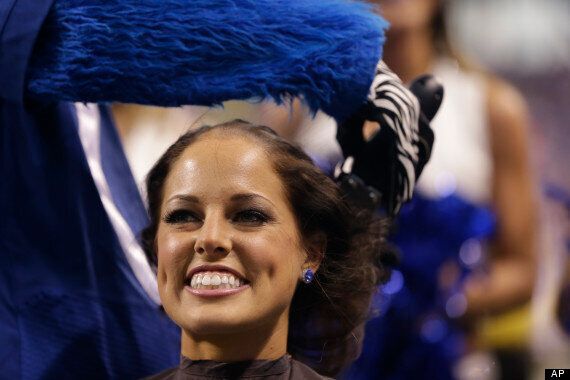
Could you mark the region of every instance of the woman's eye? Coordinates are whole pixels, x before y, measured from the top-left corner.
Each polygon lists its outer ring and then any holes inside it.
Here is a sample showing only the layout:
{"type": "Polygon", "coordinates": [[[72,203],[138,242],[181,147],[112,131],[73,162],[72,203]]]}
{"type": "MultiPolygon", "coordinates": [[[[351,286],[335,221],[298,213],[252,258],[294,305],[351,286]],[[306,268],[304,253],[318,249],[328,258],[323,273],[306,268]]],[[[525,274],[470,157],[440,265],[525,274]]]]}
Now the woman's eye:
{"type": "Polygon", "coordinates": [[[255,210],[245,210],[238,212],[233,219],[237,222],[252,224],[261,224],[266,223],[270,218],[262,212],[255,210]]]}
{"type": "Polygon", "coordinates": [[[200,220],[193,213],[187,210],[175,210],[166,215],[164,219],[165,222],[171,224],[175,224],[188,223],[197,222],[200,220]]]}

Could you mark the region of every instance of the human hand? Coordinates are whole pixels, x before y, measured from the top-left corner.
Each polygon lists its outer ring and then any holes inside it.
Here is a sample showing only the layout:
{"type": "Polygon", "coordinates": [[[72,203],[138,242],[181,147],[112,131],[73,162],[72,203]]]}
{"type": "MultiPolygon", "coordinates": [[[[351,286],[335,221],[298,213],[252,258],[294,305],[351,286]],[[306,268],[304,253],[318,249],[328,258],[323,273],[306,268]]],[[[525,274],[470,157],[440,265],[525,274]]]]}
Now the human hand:
{"type": "Polygon", "coordinates": [[[397,214],[402,204],[411,199],[416,181],[429,159],[434,138],[429,122],[440,106],[443,96],[443,88],[430,76],[419,77],[411,86],[411,91],[403,85],[399,78],[381,61],[378,65],[375,78],[371,86],[367,102],[362,109],[344,122],[338,125],[337,138],[346,159],[337,172],[337,177],[341,174],[357,176],[352,181],[362,180],[368,187],[364,193],[375,199],[368,200],[375,206],[382,205],[391,216],[397,214]],[[363,127],[366,121],[377,123],[379,128],[367,140],[363,133],[363,127]]]}

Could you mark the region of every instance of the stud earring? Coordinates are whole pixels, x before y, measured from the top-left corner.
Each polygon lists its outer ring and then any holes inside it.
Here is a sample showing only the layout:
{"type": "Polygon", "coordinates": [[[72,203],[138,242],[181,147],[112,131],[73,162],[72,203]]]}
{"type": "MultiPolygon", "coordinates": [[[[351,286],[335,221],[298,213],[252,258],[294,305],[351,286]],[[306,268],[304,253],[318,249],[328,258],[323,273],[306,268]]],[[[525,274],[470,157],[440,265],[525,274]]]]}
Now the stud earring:
{"type": "Polygon", "coordinates": [[[314,272],[309,268],[305,268],[302,272],[302,281],[306,284],[308,284],[312,282],[314,278],[314,272]]]}

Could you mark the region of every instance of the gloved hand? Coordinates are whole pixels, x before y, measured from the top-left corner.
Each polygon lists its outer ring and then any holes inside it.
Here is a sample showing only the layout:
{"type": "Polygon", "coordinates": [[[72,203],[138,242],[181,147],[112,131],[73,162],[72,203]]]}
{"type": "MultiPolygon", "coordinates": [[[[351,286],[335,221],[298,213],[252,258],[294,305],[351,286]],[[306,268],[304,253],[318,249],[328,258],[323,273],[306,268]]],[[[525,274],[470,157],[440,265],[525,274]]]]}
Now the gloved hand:
{"type": "Polygon", "coordinates": [[[388,67],[381,60],[377,68],[375,77],[370,89],[367,102],[356,114],[338,125],[337,138],[346,160],[337,168],[336,175],[343,187],[358,198],[357,202],[369,207],[383,206],[389,215],[397,214],[402,204],[411,199],[416,181],[429,159],[434,136],[428,121],[436,114],[443,97],[443,88],[430,76],[424,76],[416,80],[411,87],[412,92],[405,87],[397,76],[388,67]],[[380,127],[370,139],[364,140],[363,127],[365,121],[377,122],[380,127]]]}

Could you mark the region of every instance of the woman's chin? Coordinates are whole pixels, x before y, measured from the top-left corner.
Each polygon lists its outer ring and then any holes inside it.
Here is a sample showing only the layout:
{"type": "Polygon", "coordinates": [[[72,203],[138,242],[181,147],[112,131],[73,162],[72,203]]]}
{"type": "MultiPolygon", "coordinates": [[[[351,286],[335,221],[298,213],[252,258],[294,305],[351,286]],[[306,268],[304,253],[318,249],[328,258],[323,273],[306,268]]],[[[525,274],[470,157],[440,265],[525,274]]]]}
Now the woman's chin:
{"type": "Polygon", "coordinates": [[[184,321],[179,324],[186,334],[191,336],[205,339],[205,338],[229,336],[240,334],[254,329],[257,324],[257,321],[230,320],[223,318],[214,318],[207,321],[184,321]]]}

